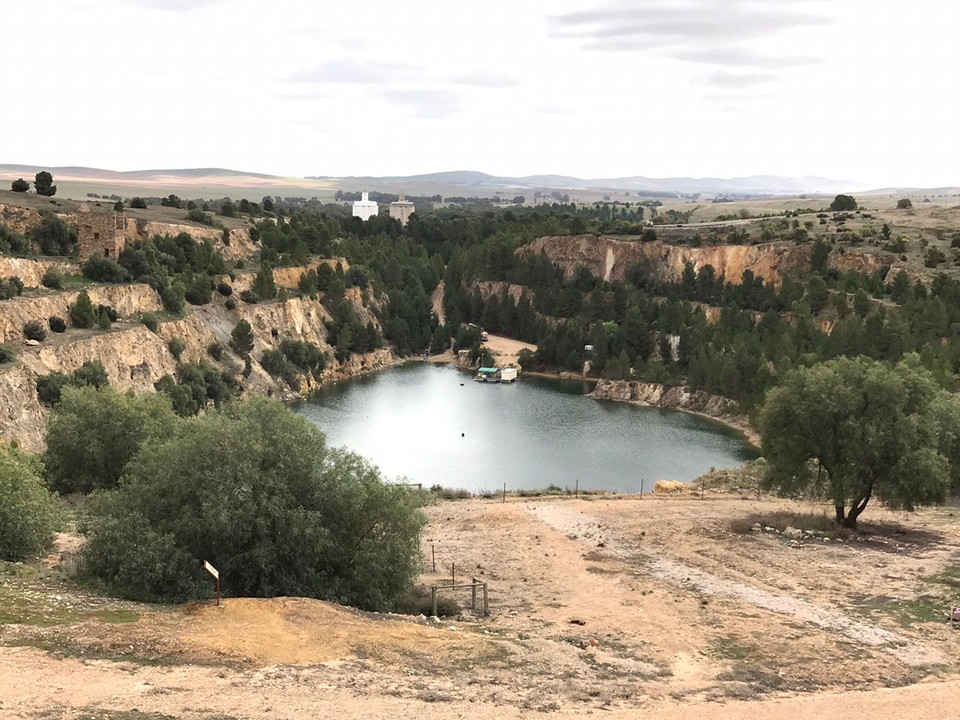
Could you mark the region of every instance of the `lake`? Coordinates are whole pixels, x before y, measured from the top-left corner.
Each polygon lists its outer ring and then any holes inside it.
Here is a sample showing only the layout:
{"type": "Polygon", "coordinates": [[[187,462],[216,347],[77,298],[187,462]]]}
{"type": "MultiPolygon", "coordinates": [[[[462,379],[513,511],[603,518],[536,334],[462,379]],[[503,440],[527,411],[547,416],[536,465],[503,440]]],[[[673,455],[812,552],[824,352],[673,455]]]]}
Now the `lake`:
{"type": "Polygon", "coordinates": [[[650,491],[656,479],[691,480],[713,467],[733,467],[758,455],[741,435],[717,422],[689,414],[581,397],[591,389],[588,383],[525,376],[512,384],[474,383],[472,375],[448,366],[414,363],[325,388],[296,409],[322,429],[331,445],[347,447],[373,461],[389,479],[466,489],[475,492],[507,490],[544,488],[551,484],[572,489],[578,480],[580,488],[629,492],[650,491]]]}

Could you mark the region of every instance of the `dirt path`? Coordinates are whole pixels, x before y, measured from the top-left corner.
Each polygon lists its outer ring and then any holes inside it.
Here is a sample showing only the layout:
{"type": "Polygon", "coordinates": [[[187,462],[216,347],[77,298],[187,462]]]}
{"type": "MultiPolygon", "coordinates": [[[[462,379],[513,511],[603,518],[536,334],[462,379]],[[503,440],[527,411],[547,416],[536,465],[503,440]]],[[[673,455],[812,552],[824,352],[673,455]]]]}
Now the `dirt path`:
{"type": "Polygon", "coordinates": [[[629,542],[585,512],[557,503],[529,504],[526,509],[541,521],[560,531],[581,539],[588,545],[603,544],[604,552],[635,566],[644,568],[654,577],[687,587],[705,595],[726,597],[773,612],[791,616],[829,631],[841,633],[854,642],[883,649],[907,665],[925,667],[942,663],[945,659],[938,653],[898,634],[873,625],[855,620],[842,613],[815,605],[799,598],[778,594],[741,582],[720,577],[687,564],[644,549],[641,545],[629,542]]]}
{"type": "MultiPolygon", "coordinates": [[[[18,607],[24,619],[0,625],[0,717],[7,719],[119,720],[136,708],[149,720],[290,720],[315,717],[362,718],[546,717],[568,720],[590,714],[620,719],[778,720],[815,716],[849,720],[871,717],[914,718],[945,717],[960,701],[956,657],[960,657],[960,633],[915,608],[948,602],[960,569],[960,520],[950,508],[907,516],[871,509],[871,519],[887,523],[888,532],[846,541],[793,543],[766,533],[732,534],[730,524],[754,513],[811,512],[810,505],[717,491],[702,501],[688,496],[598,496],[440,502],[426,508],[429,524],[423,536],[426,585],[450,577],[452,563],[459,581],[473,576],[488,583],[492,616],[483,619],[468,612],[441,621],[369,615],[308,599],[228,600],[223,608],[196,606],[156,608],[72,594],[69,583],[43,584],[0,572],[0,598],[7,613],[18,607]],[[935,669],[922,663],[944,659],[935,669]]],[[[469,607],[469,590],[443,599],[469,607]]]]}
{"type": "Polygon", "coordinates": [[[446,322],[445,314],[443,306],[444,292],[444,282],[442,279],[433,292],[431,298],[432,307],[433,311],[437,316],[441,324],[445,324],[446,322]]]}

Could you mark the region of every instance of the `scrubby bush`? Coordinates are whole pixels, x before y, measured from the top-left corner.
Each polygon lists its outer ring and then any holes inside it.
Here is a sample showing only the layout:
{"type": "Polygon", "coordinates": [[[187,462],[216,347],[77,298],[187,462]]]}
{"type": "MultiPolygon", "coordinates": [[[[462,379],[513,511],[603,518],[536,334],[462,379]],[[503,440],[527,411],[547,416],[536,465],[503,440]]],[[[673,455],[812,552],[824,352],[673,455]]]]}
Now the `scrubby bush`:
{"type": "Polygon", "coordinates": [[[99,361],[88,361],[70,375],[59,372],[54,372],[38,377],[36,381],[36,388],[39,401],[43,404],[52,407],[61,401],[63,389],[69,387],[89,387],[99,388],[108,385],[108,380],[105,369],[99,361]]]}
{"type": "Polygon", "coordinates": [[[224,347],[220,342],[215,342],[208,345],[207,351],[211,358],[217,361],[221,360],[223,356],[224,347]]]}
{"type": "Polygon", "coordinates": [[[261,366],[272,376],[278,378],[283,379],[290,388],[299,389],[299,373],[297,368],[291,363],[287,359],[281,351],[273,349],[264,351],[262,355],[260,361],[261,366]]]}
{"type": "Polygon", "coordinates": [[[26,193],[29,189],[30,183],[23,178],[19,178],[11,182],[11,191],[19,193],[26,193]]]}
{"type": "Polygon", "coordinates": [[[16,354],[14,350],[10,347],[4,344],[0,344],[0,364],[5,364],[11,362],[15,358],[16,354]]]}
{"type": "Polygon", "coordinates": [[[228,310],[236,310],[236,301],[232,297],[225,300],[224,307],[228,310]]]}
{"type": "Polygon", "coordinates": [[[225,282],[219,282],[217,285],[217,292],[224,297],[229,297],[233,291],[231,286],[225,282]]]}
{"type": "Polygon", "coordinates": [[[175,413],[183,417],[195,415],[207,407],[211,400],[217,408],[231,398],[233,393],[237,389],[235,380],[227,373],[221,371],[205,362],[198,363],[183,363],[178,366],[176,377],[166,375],[155,383],[156,390],[169,396],[175,413]]]}
{"type": "Polygon", "coordinates": [[[129,280],[129,276],[125,268],[118,264],[116,260],[104,257],[101,253],[96,253],[86,261],[82,267],[82,272],[85,277],[96,282],[113,283],[122,283],[129,280]]]}
{"type": "Polygon", "coordinates": [[[168,349],[173,357],[178,361],[180,360],[183,352],[186,348],[186,344],[181,338],[172,338],[167,345],[168,349]]]}
{"type": "Polygon", "coordinates": [[[23,293],[24,286],[21,280],[16,277],[10,277],[5,279],[0,280],[0,300],[4,300],[19,296],[23,293]]]}
{"type": "Polygon", "coordinates": [[[62,333],[66,331],[67,327],[66,322],[60,317],[55,315],[48,318],[48,324],[51,331],[55,333],[62,333]]]}
{"type": "Polygon", "coordinates": [[[309,342],[290,339],[284,339],[280,345],[280,350],[287,360],[305,373],[309,372],[318,377],[326,367],[328,358],[317,346],[309,342]]]}
{"type": "Polygon", "coordinates": [[[42,277],[41,284],[45,287],[52,289],[63,289],[64,277],[60,271],[54,268],[48,268],[42,277]]]}
{"type": "Polygon", "coordinates": [[[408,592],[420,566],[419,534],[425,519],[420,511],[421,495],[384,481],[378,470],[357,455],[327,447],[323,434],[313,424],[276,402],[260,399],[234,405],[183,424],[171,438],[145,444],[129,464],[117,489],[101,494],[92,505],[84,558],[88,573],[127,598],[177,600],[208,596],[211,590],[200,564],[206,559],[220,570],[225,594],[240,596],[308,596],[379,611],[395,609],[408,592]]]}
{"type": "Polygon", "coordinates": [[[248,304],[257,304],[260,299],[256,292],[248,289],[241,292],[240,297],[242,301],[248,304]]]}
{"type": "Polygon", "coordinates": [[[139,197],[134,197],[130,202],[130,207],[134,209],[144,209],[148,206],[145,200],[139,197]]]}
{"type": "Polygon", "coordinates": [[[4,225],[0,224],[0,252],[8,253],[21,254],[28,252],[29,248],[29,242],[24,236],[12,230],[4,225]]]}
{"type": "Polygon", "coordinates": [[[41,342],[46,339],[46,331],[41,322],[35,320],[31,320],[24,324],[23,329],[24,339],[37,341],[41,342]]]}
{"type": "Polygon", "coordinates": [[[145,442],[169,437],[175,430],[177,419],[166,396],[155,394],[132,396],[119,393],[111,388],[77,387],[65,386],[62,391],[61,401],[55,407],[47,428],[47,449],[44,456],[45,473],[49,486],[61,493],[88,492],[115,486],[129,461],[145,442]]]}
{"type": "Polygon", "coordinates": [[[186,218],[191,221],[210,226],[214,226],[214,220],[210,214],[198,208],[194,208],[189,210],[186,218]]]}
{"type": "Polygon", "coordinates": [[[46,255],[68,255],[72,253],[77,241],[76,230],[67,224],[54,213],[47,211],[41,211],[42,221],[30,231],[30,239],[37,244],[41,252],[46,255]]]}
{"type": "Polygon", "coordinates": [[[142,315],[141,321],[152,333],[157,333],[159,328],[159,319],[155,313],[146,313],[142,315]]]}
{"type": "Polygon", "coordinates": [[[63,524],[63,513],[55,497],[45,488],[37,470],[37,464],[12,448],[0,446],[0,559],[8,561],[21,561],[40,554],[52,544],[53,534],[63,524]]]}

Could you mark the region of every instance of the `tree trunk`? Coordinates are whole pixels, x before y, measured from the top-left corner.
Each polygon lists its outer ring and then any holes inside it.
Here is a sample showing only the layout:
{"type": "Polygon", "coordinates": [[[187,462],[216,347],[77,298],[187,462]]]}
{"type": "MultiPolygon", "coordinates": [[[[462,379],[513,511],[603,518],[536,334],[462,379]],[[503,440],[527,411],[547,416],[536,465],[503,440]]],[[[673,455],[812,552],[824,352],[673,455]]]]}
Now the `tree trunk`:
{"type": "Polygon", "coordinates": [[[859,516],[864,510],[872,495],[872,482],[865,495],[855,501],[852,505],[843,522],[844,526],[850,529],[856,530],[857,526],[857,520],[859,516]]]}
{"type": "Polygon", "coordinates": [[[846,519],[845,516],[844,505],[836,505],[835,507],[836,519],[837,526],[844,525],[846,519]]]}

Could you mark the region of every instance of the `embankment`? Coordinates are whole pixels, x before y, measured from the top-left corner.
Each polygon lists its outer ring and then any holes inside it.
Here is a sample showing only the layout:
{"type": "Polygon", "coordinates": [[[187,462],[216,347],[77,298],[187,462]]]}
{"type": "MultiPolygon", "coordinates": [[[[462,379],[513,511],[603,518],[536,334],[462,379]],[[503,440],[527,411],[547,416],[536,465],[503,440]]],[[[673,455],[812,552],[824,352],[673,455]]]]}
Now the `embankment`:
{"type": "Polygon", "coordinates": [[[621,381],[601,379],[588,397],[595,399],[634,403],[640,405],[685,411],[717,420],[741,432],[752,445],[759,446],[760,441],[759,437],[746,416],[739,413],[736,403],[726,398],[681,386],[669,387],[661,384],[638,381],[621,381]]]}

